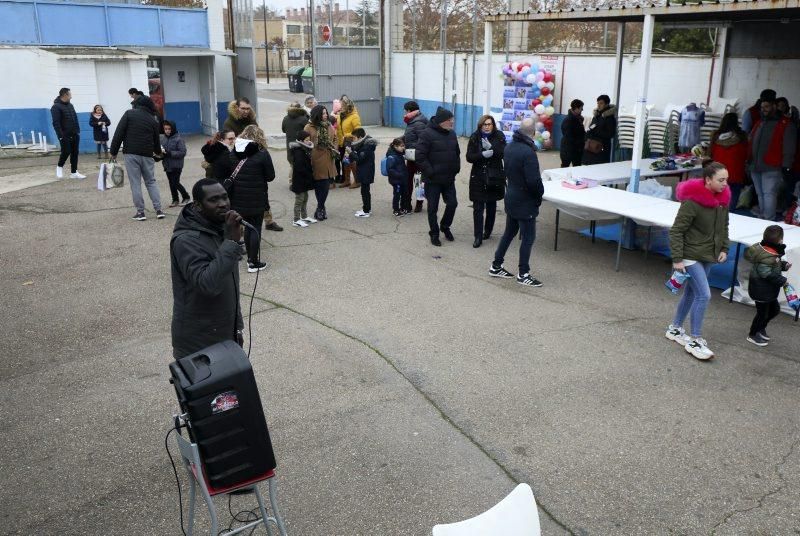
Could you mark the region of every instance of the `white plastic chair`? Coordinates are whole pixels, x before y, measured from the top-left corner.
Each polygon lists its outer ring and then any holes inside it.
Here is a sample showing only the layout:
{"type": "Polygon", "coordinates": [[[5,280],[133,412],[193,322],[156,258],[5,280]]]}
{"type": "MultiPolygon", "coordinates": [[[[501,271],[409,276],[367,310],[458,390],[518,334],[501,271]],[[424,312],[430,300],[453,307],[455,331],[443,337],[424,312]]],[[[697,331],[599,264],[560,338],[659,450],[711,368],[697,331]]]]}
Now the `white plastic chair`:
{"type": "Polygon", "coordinates": [[[538,512],[534,496],[531,487],[527,484],[521,483],[512,492],[496,505],[487,511],[475,517],[457,523],[435,525],[432,530],[432,536],[540,536],[541,532],[538,512]]]}

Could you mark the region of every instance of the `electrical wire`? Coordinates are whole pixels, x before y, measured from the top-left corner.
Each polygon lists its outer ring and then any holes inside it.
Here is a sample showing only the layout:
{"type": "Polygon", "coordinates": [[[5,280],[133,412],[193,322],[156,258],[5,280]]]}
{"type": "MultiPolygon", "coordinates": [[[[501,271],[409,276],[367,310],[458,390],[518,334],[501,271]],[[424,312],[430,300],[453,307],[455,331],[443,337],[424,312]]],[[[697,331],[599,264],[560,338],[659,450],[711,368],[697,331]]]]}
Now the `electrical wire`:
{"type": "Polygon", "coordinates": [[[169,429],[165,437],[164,445],[171,463],[175,477],[178,492],[179,506],[180,522],[181,530],[184,536],[186,536],[184,525],[182,503],[182,494],[181,489],[180,482],[175,464],[171,453],[168,444],[168,440],[171,432],[179,430],[175,427],[169,429]]]}
{"type": "MultiPolygon", "coordinates": [[[[248,321],[248,347],[247,356],[249,361],[252,347],[253,334],[252,329],[252,311],[255,293],[256,293],[259,277],[260,270],[256,271],[256,276],[252,292],[249,306],[248,321]]],[[[260,260],[260,244],[259,247],[258,257],[260,260]]]]}

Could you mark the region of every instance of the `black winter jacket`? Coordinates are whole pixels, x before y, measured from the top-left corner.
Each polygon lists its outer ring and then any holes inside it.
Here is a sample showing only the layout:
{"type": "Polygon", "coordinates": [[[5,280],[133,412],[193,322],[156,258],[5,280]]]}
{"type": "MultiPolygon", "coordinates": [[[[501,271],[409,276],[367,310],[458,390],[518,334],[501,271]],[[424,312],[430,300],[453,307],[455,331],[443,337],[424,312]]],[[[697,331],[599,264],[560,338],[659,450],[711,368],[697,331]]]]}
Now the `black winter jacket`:
{"type": "Polygon", "coordinates": [[[162,162],[163,167],[165,171],[175,171],[183,168],[184,164],[184,160],[187,153],[186,145],[178,132],[174,122],[168,121],[172,128],[172,134],[168,137],[163,134],[160,136],[161,144],[165,151],[165,156],[162,162]]]}
{"type": "Polygon", "coordinates": [[[94,114],[90,114],[89,124],[93,129],[93,139],[97,142],[107,142],[109,139],[109,133],[108,128],[111,123],[107,115],[103,113],[100,118],[96,118],[94,114]],[[99,125],[100,122],[105,123],[105,131],[103,130],[103,126],[99,125]]]}
{"type": "Polygon", "coordinates": [[[206,178],[214,178],[221,182],[229,176],[232,170],[231,166],[230,151],[227,145],[221,142],[205,143],[201,149],[205,161],[211,164],[206,169],[206,178]]]}
{"type": "Polygon", "coordinates": [[[562,160],[567,161],[571,161],[575,160],[580,162],[582,157],[586,134],[582,116],[575,115],[569,110],[561,125],[561,130],[562,136],[560,146],[560,155],[562,160]]]}
{"type": "Polygon", "coordinates": [[[291,161],[293,161],[291,191],[297,194],[309,191],[315,189],[315,184],[310,156],[311,150],[312,149],[296,141],[289,143],[289,150],[291,154],[291,161]]]}
{"type": "Polygon", "coordinates": [[[517,131],[513,136],[512,142],[506,147],[504,160],[506,176],[508,180],[508,184],[505,199],[505,209],[508,216],[515,219],[529,219],[537,217],[544,192],[534,141],[517,131]]]}
{"type": "Polygon", "coordinates": [[[406,183],[408,179],[408,173],[404,156],[397,151],[390,145],[386,153],[387,162],[388,182],[393,186],[401,185],[406,183]]]}
{"type": "Polygon", "coordinates": [[[81,133],[77,114],[74,107],[71,102],[64,102],[57,96],[51,109],[52,124],[58,139],[61,140],[64,136],[81,133]]]}
{"type": "Polygon", "coordinates": [[[503,163],[503,158],[506,146],[505,135],[496,129],[487,139],[493,149],[493,154],[488,160],[482,156],[483,148],[481,131],[477,130],[469,139],[466,157],[467,161],[473,164],[470,177],[469,188],[469,199],[474,202],[497,201],[504,198],[506,181],[503,163]]]}
{"type": "Polygon", "coordinates": [[[461,160],[458,140],[455,133],[442,128],[434,121],[430,121],[428,125],[419,136],[416,146],[416,163],[422,173],[423,180],[429,184],[448,185],[454,182],[456,176],[460,171],[461,160]]]}
{"type": "Polygon", "coordinates": [[[190,204],[183,208],[175,225],[170,246],[173,299],[172,337],[173,355],[176,359],[190,354],[216,343],[227,340],[237,340],[236,331],[243,328],[239,297],[239,282],[238,263],[242,255],[242,248],[235,242],[224,239],[223,228],[208,221],[190,204]]]}
{"type": "Polygon", "coordinates": [[[354,143],[351,147],[352,151],[349,159],[357,164],[356,173],[357,182],[364,184],[373,184],[375,175],[375,154],[377,146],[377,141],[368,135],[358,143],[354,143]]]}
{"type": "Polygon", "coordinates": [[[154,154],[161,154],[161,145],[159,131],[159,124],[147,108],[137,98],[136,107],[124,113],[115,131],[110,150],[111,157],[116,157],[121,145],[124,154],[138,155],[152,158],[154,154]]]}
{"type": "Polygon", "coordinates": [[[406,127],[403,138],[405,143],[406,149],[415,149],[420,135],[425,129],[429,122],[428,118],[421,113],[410,120],[406,127]]]}
{"type": "Polygon", "coordinates": [[[268,198],[268,183],[275,179],[275,173],[270,154],[265,150],[261,150],[256,142],[249,142],[242,152],[235,151],[230,155],[232,166],[231,173],[242,159],[247,158],[237,175],[229,193],[231,200],[231,209],[243,214],[254,214],[263,213],[266,209],[268,198]]]}
{"type": "Polygon", "coordinates": [[[586,132],[586,139],[593,139],[599,141],[603,144],[603,151],[599,153],[592,153],[588,151],[583,151],[582,164],[589,165],[602,163],[606,163],[610,161],[611,140],[616,134],[617,125],[616,114],[616,108],[613,104],[601,111],[595,110],[589,129],[586,132]]]}
{"type": "Polygon", "coordinates": [[[287,158],[290,164],[292,163],[292,155],[289,149],[291,143],[297,141],[298,134],[303,131],[309,120],[309,116],[305,109],[290,107],[287,111],[287,115],[283,118],[282,125],[282,131],[286,136],[287,158]]]}

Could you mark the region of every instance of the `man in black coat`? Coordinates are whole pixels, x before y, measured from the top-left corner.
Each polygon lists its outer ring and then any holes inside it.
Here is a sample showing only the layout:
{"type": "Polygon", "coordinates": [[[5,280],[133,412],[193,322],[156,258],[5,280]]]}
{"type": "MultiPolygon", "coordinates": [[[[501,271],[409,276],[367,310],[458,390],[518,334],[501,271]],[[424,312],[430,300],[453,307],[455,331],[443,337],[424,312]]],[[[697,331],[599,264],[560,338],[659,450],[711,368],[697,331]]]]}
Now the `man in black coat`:
{"type": "Polygon", "coordinates": [[[530,257],[536,233],[536,221],[544,192],[536,150],[533,138],[536,132],[534,119],[528,118],[522,121],[510,144],[505,148],[504,165],[508,183],[505,199],[506,227],[495,254],[489,273],[492,277],[513,278],[513,274],[506,270],[503,265],[504,256],[514,237],[519,233],[521,239],[519,255],[519,275],[515,278],[520,285],[539,287],[543,284],[530,274],[530,257]]]}
{"type": "Polygon", "coordinates": [[[163,219],[165,215],[161,209],[160,195],[154,174],[154,154],[158,155],[162,154],[160,139],[159,124],[151,113],[144,98],[140,96],[134,100],[134,108],[125,112],[119,122],[112,141],[110,152],[111,158],[115,160],[121,145],[125,160],[125,164],[136,212],[132,219],[139,221],[146,221],[144,200],[140,182],[144,182],[158,219],[163,219]]]}
{"type": "Polygon", "coordinates": [[[56,178],[63,179],[63,167],[68,157],[70,161],[71,169],[70,179],[85,179],[86,177],[77,171],[79,153],[80,133],[80,128],[76,111],[71,103],[71,92],[69,88],[61,88],[51,108],[52,125],[60,144],[61,151],[56,170],[56,178]]]}
{"type": "Polygon", "coordinates": [[[243,322],[239,298],[239,279],[238,264],[242,256],[240,215],[231,209],[227,193],[220,183],[213,179],[204,178],[196,183],[192,191],[193,202],[183,208],[176,223],[170,245],[173,298],[172,338],[173,356],[177,359],[227,339],[243,344],[243,322]]]}
{"type": "Polygon", "coordinates": [[[415,151],[416,163],[422,173],[422,178],[425,184],[425,196],[428,202],[429,231],[431,243],[435,246],[441,246],[439,235],[440,229],[448,241],[453,241],[454,237],[450,229],[458,203],[455,185],[455,179],[460,170],[460,149],[456,135],[453,131],[454,123],[454,116],[449,110],[439,107],[428,125],[419,135],[415,151]],[[440,223],[438,221],[439,196],[445,201],[445,210],[440,223]]]}
{"type": "MultiPolygon", "coordinates": [[[[427,126],[429,121],[425,115],[421,113],[418,103],[413,100],[404,103],[404,121],[407,125],[404,134],[403,139],[405,143],[407,164],[407,188],[404,189],[401,198],[401,209],[407,212],[411,212],[412,208],[412,196],[414,192],[414,175],[420,170],[415,161],[415,155],[416,147],[420,134],[427,126]]],[[[413,212],[421,212],[423,204],[422,200],[416,200],[413,212]]]]}
{"type": "Polygon", "coordinates": [[[570,105],[570,109],[563,121],[561,127],[562,136],[560,144],[560,149],[561,167],[577,166],[581,165],[585,140],[585,133],[584,120],[582,115],[584,104],[580,99],[574,99],[570,105]]]}
{"type": "Polygon", "coordinates": [[[586,141],[582,157],[582,165],[591,165],[611,162],[611,142],[616,134],[617,126],[616,116],[617,112],[616,106],[610,104],[610,96],[601,94],[597,99],[597,107],[594,111],[592,120],[586,134],[586,141]]]}

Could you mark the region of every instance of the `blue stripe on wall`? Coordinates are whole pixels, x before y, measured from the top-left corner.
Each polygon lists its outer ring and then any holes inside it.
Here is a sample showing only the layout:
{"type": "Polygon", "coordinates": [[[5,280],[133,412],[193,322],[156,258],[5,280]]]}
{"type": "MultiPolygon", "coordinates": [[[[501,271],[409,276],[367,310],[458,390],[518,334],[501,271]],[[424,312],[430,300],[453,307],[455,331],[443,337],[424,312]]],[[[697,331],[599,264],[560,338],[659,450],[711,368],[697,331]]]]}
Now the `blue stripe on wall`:
{"type": "Polygon", "coordinates": [[[183,134],[193,134],[202,133],[202,126],[200,112],[200,105],[199,101],[189,101],[187,102],[166,102],[164,106],[165,118],[176,123],[177,130],[183,134]]]}
{"type": "MultiPolygon", "coordinates": [[[[25,143],[30,143],[30,131],[41,132],[46,136],[49,145],[58,145],[49,108],[28,108],[26,109],[0,109],[0,142],[4,145],[12,143],[11,132],[16,132],[18,141],[25,139],[25,143]]],[[[93,130],[89,125],[89,112],[77,113],[81,132],[80,152],[94,152],[96,148],[93,138],[93,130]]]]}
{"type": "MultiPolygon", "coordinates": [[[[483,107],[461,104],[456,104],[455,114],[455,129],[458,136],[469,136],[476,130],[478,121],[483,114],[483,107]]],[[[412,98],[389,96],[384,99],[384,116],[393,128],[404,128],[403,115],[404,117],[403,105],[412,98]]],[[[437,108],[441,105],[441,101],[413,99],[419,104],[421,112],[429,118],[435,115],[437,108]]],[[[560,147],[561,133],[560,128],[564,118],[563,114],[553,114],[553,131],[554,149],[556,150],[560,147]]],[[[497,108],[492,108],[492,113],[498,113],[503,110],[497,108]]],[[[445,107],[450,109],[450,104],[445,107]]]]}

